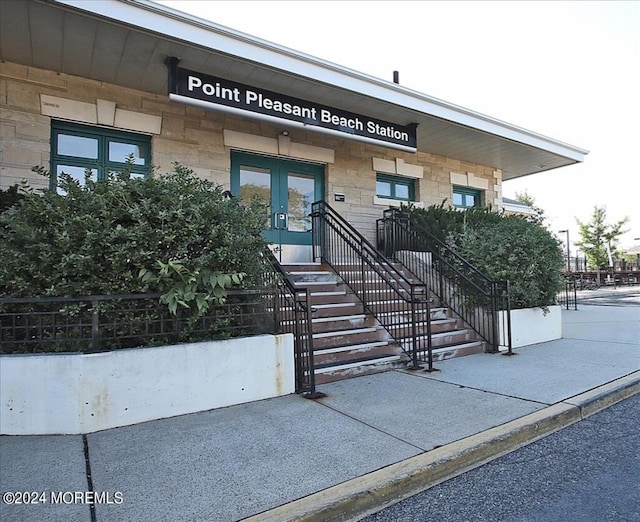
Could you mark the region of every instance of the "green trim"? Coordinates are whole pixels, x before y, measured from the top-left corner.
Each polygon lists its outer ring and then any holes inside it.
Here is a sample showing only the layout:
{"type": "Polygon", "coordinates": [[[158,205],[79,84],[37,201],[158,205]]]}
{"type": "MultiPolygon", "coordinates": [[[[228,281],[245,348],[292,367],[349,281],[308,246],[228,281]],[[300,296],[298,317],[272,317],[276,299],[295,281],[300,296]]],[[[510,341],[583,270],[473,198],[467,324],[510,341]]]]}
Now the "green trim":
{"type": "Polygon", "coordinates": [[[151,137],[145,135],[54,120],[51,126],[51,148],[50,171],[51,177],[50,186],[52,190],[56,188],[58,166],[65,167],[74,167],[78,169],[91,169],[95,171],[98,180],[106,178],[108,172],[118,172],[126,166],[126,162],[113,160],[109,158],[110,145],[117,147],[120,144],[135,147],[138,152],[137,163],[131,166],[132,175],[145,176],[151,172],[151,137]],[[60,151],[60,136],[65,136],[95,140],[96,144],[95,157],[82,157],[77,154],[66,154],[60,151]]]}
{"type": "Polygon", "coordinates": [[[415,179],[393,176],[379,173],[376,176],[376,195],[380,198],[391,199],[403,201],[415,201],[415,179]],[[388,193],[383,193],[379,190],[382,183],[388,187],[388,193]]]}
{"type": "MultiPolygon", "coordinates": [[[[302,174],[313,179],[314,187],[314,200],[316,201],[324,199],[324,165],[315,164],[274,157],[235,151],[231,151],[231,173],[230,186],[232,194],[240,196],[240,171],[242,166],[259,168],[269,170],[271,177],[270,193],[271,197],[271,213],[270,220],[271,228],[262,232],[266,239],[275,244],[310,245],[312,240],[310,230],[305,232],[281,229],[277,226],[283,226],[283,221],[276,222],[275,214],[280,211],[289,215],[288,186],[288,173],[302,174]]],[[[315,201],[309,201],[309,205],[315,201]]]]}
{"type": "Polygon", "coordinates": [[[466,187],[454,186],[453,189],[453,205],[457,208],[463,208],[482,207],[482,191],[466,187]],[[455,197],[459,195],[459,199],[455,197]]]}

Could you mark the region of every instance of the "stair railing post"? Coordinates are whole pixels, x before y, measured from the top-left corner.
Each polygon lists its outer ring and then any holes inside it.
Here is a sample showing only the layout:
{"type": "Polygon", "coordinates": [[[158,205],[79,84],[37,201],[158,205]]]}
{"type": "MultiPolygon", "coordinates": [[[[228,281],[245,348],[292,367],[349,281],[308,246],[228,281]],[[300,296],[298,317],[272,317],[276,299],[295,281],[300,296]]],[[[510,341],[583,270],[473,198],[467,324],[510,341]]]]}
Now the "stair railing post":
{"type": "Polygon", "coordinates": [[[504,335],[508,350],[504,355],[516,355],[512,348],[512,331],[511,318],[510,295],[510,281],[506,279],[505,284],[505,290],[506,294],[504,300],[504,310],[506,329],[504,335]]]}
{"type": "Polygon", "coordinates": [[[307,363],[306,365],[309,377],[309,388],[308,392],[304,394],[304,398],[314,399],[327,396],[325,394],[316,390],[314,353],[312,323],[312,311],[310,295],[310,289],[305,287],[303,297],[299,302],[296,297],[296,308],[303,300],[303,305],[299,307],[304,313],[304,330],[305,342],[301,343],[306,348],[307,354],[307,363]]]}
{"type": "Polygon", "coordinates": [[[444,292],[444,286],[443,263],[443,255],[440,247],[437,247],[438,251],[438,268],[439,290],[439,294],[442,299],[445,295],[444,292]]]}
{"type": "MultiPolygon", "coordinates": [[[[411,359],[411,365],[406,368],[408,370],[418,370],[423,368],[419,363],[419,347],[417,325],[417,312],[416,308],[418,301],[416,294],[416,286],[413,284],[410,285],[410,303],[409,303],[411,311],[411,340],[412,344],[411,359]]],[[[428,339],[430,339],[430,333],[428,330],[428,339]]],[[[429,329],[429,320],[427,323],[429,329]]]]}
{"type": "Polygon", "coordinates": [[[500,338],[500,315],[498,297],[498,281],[492,281],[490,286],[491,290],[492,325],[492,352],[495,353],[499,352],[500,338]]]}
{"type": "Polygon", "coordinates": [[[363,251],[362,239],[360,239],[359,250],[360,248],[360,266],[362,286],[362,304],[366,309],[368,300],[367,297],[367,287],[365,275],[365,261],[363,251]]]}
{"type": "Polygon", "coordinates": [[[428,366],[425,371],[430,373],[433,372],[439,372],[440,370],[434,367],[433,362],[433,349],[432,336],[431,313],[431,308],[429,302],[429,288],[428,286],[424,288],[424,297],[426,306],[427,326],[427,346],[428,366]]]}

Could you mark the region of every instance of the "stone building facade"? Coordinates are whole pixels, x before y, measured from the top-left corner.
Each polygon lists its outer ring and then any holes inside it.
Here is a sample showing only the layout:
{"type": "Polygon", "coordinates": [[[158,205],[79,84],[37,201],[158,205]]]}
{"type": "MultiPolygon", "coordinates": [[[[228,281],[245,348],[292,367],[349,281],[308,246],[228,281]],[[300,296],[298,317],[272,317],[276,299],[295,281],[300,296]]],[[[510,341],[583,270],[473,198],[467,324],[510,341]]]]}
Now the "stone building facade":
{"type": "MultiPolygon", "coordinates": [[[[313,126],[288,125],[285,120],[254,118],[251,113],[238,114],[172,101],[162,85],[154,90],[132,88],[127,81],[118,81],[120,74],[103,74],[111,80],[101,80],[98,74],[71,74],[62,66],[53,69],[37,66],[49,60],[23,59],[8,41],[2,40],[3,49],[0,67],[0,188],[5,189],[24,179],[37,188],[49,188],[48,180],[31,171],[33,167],[52,168],[52,128],[58,122],[141,135],[150,141],[149,161],[156,171],[169,173],[175,161],[190,168],[199,176],[233,191],[232,173],[233,152],[316,165],[322,170],[320,196],[368,238],[374,239],[376,221],[388,207],[410,202],[419,206],[443,203],[455,204],[455,190],[467,191],[474,196],[473,205],[491,206],[498,211],[502,208],[503,165],[469,161],[475,156],[462,150],[460,154],[440,154],[418,135],[416,151],[397,150],[385,144],[354,140],[349,134],[317,132],[313,126]],[[377,184],[387,176],[392,183],[408,181],[412,194],[407,198],[386,197],[377,184]]],[[[151,16],[148,2],[124,2],[108,0],[112,7],[139,11],[141,22],[129,30],[133,34],[144,34],[176,49],[182,44],[166,35],[149,36],[150,27],[145,25],[145,15],[151,16]]],[[[92,11],[92,7],[68,0],[47,2],[47,9],[64,11],[66,17],[95,17],[108,26],[122,22],[92,11]]],[[[533,138],[523,148],[538,150],[542,156],[558,160],[559,165],[581,161],[586,151],[568,146],[569,152],[557,153],[557,142],[539,145],[533,138]]],[[[157,5],[152,12],[183,29],[197,31],[192,19],[177,20],[157,5]]],[[[380,100],[370,99],[373,116],[377,116],[378,106],[390,104],[383,96],[380,100]]],[[[393,120],[407,123],[407,106],[393,120]]],[[[229,57],[250,68],[245,55],[229,57]]],[[[389,98],[402,87],[389,83],[389,98]]],[[[486,130],[468,128],[477,131],[479,148],[486,130]]],[[[221,33],[220,28],[213,25],[205,29],[212,33],[221,33]]],[[[320,83],[324,81],[307,75],[305,81],[320,83]]],[[[514,168],[508,176],[527,175],[514,168]]],[[[506,130],[504,136],[495,136],[509,146],[506,130]]],[[[52,48],[50,52],[58,56],[64,50],[52,48]]],[[[357,81],[374,85],[366,76],[357,81]]],[[[70,32],[71,28],[60,25],[58,30],[70,32]]],[[[425,113],[420,117],[436,119],[434,115],[425,113]]],[[[292,75],[288,69],[274,74],[292,75]]],[[[428,123],[417,122],[419,131],[428,123]]],[[[410,100],[413,93],[400,93],[410,100]]],[[[12,3],[11,9],[19,9],[18,3],[12,3]]],[[[222,75],[226,71],[207,71],[222,75]]],[[[290,90],[287,94],[305,95],[290,90]]],[[[342,109],[352,109],[346,102],[342,109]]],[[[256,50],[263,44],[255,42],[256,50]]],[[[442,118],[438,125],[447,124],[442,118]]]]}

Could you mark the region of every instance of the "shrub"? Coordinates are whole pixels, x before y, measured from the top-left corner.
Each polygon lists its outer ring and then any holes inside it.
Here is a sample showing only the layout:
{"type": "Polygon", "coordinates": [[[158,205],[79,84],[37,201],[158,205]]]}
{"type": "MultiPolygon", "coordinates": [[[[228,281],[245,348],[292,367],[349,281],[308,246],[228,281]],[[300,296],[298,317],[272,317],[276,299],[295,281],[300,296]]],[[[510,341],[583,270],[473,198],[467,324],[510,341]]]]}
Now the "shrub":
{"type": "Polygon", "coordinates": [[[530,222],[518,216],[505,216],[498,222],[479,228],[467,229],[460,250],[460,254],[495,280],[510,280],[510,296],[512,308],[524,308],[539,307],[545,309],[554,303],[556,294],[563,288],[564,282],[562,271],[564,262],[557,240],[543,227],[530,222]]]}
{"type": "Polygon", "coordinates": [[[427,232],[454,249],[464,258],[494,280],[509,280],[511,287],[511,308],[547,307],[554,304],[556,294],[563,288],[563,256],[558,242],[543,225],[540,219],[529,219],[515,215],[505,216],[486,209],[472,209],[462,210],[444,207],[444,203],[424,209],[409,208],[412,226],[417,233],[427,232]]]}
{"type": "Polygon", "coordinates": [[[25,197],[23,193],[19,191],[20,187],[18,184],[16,184],[5,190],[0,190],[0,213],[6,210],[25,197]]]}
{"type": "MultiPolygon", "coordinates": [[[[100,317],[107,318],[102,334],[101,349],[106,349],[220,338],[241,334],[239,322],[259,319],[237,313],[245,304],[237,296],[227,302],[227,289],[233,286],[257,287],[262,285],[266,259],[261,254],[267,246],[260,233],[264,223],[264,208],[257,203],[245,206],[228,197],[219,186],[195,177],[190,169],[175,163],[172,173],[132,179],[128,168],[101,181],[86,179],[84,185],[64,174],[60,175],[59,193],[48,190],[39,193],[24,186],[18,195],[11,193],[11,203],[0,215],[0,295],[12,297],[67,297],[148,293],[162,294],[161,299],[173,317],[165,319],[163,311],[129,300],[101,302],[98,306],[100,317]],[[153,335],[160,324],[174,324],[173,333],[153,335]]],[[[89,301],[58,308],[55,304],[41,319],[37,335],[49,340],[41,346],[35,343],[29,328],[16,333],[24,343],[17,351],[67,351],[88,348],[80,323],[91,325],[91,314],[96,312],[89,301]],[[64,325],[68,321],[77,326],[75,334],[64,325]]],[[[25,316],[47,305],[7,305],[25,316]]]]}
{"type": "Polygon", "coordinates": [[[13,297],[58,296],[141,293],[168,290],[154,285],[154,279],[138,277],[142,270],[155,271],[159,263],[179,262],[191,272],[211,271],[220,274],[244,274],[244,286],[259,284],[264,267],[260,254],[267,243],[260,235],[263,225],[263,209],[257,205],[244,206],[225,196],[221,187],[195,177],[190,169],[177,164],[170,174],[134,178],[125,170],[100,181],[87,180],[84,186],[69,176],[61,174],[59,186],[62,195],[52,191],[26,191],[24,197],[0,215],[0,294],[13,297]]]}
{"type": "Polygon", "coordinates": [[[480,228],[500,222],[501,216],[487,208],[469,208],[463,211],[450,207],[445,207],[446,200],[439,205],[433,205],[423,209],[410,207],[412,227],[418,232],[426,232],[433,236],[440,241],[451,246],[455,249],[459,247],[463,238],[465,230],[480,228]]]}

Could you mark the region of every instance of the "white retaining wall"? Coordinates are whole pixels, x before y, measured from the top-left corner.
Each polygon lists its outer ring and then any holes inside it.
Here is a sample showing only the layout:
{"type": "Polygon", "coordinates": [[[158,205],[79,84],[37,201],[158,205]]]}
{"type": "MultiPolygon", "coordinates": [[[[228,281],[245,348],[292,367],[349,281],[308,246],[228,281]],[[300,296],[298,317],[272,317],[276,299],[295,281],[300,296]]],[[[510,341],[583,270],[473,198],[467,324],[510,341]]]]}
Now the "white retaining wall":
{"type": "Polygon", "coordinates": [[[37,434],[81,434],[163,418],[185,414],[294,393],[293,335],[286,334],[277,336],[267,335],[236,339],[151,348],[119,350],[95,354],[36,354],[0,356],[0,434],[14,435],[37,434]]]}
{"type": "MultiPolygon", "coordinates": [[[[511,311],[512,343],[512,347],[515,348],[560,339],[562,336],[562,319],[561,306],[554,305],[549,307],[549,312],[545,315],[541,308],[516,309],[511,311]]],[[[500,331],[501,335],[500,344],[504,346],[505,342],[503,336],[505,316],[504,312],[500,312],[500,331]]]]}

